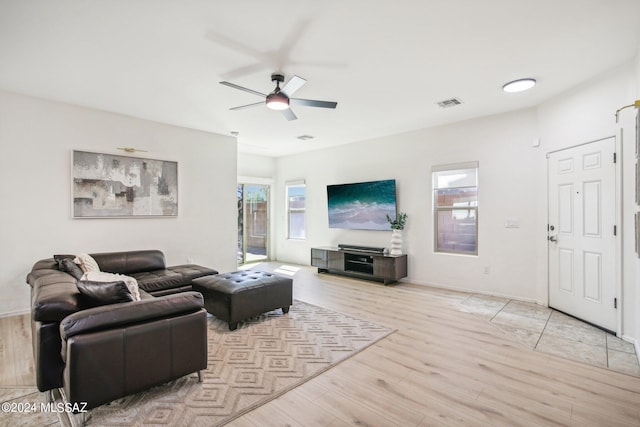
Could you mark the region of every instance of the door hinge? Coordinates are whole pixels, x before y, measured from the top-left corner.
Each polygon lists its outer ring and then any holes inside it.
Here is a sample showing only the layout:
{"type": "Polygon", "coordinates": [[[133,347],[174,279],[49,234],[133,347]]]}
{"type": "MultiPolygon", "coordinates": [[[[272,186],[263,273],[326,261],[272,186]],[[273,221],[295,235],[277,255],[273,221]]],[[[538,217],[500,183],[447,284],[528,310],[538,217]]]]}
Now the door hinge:
{"type": "Polygon", "coordinates": [[[617,309],[617,298],[614,298],[614,309],[617,309]]]}
{"type": "Polygon", "coordinates": [[[613,228],[613,235],[616,236],[617,236],[617,225],[614,225],[613,228]]]}
{"type": "Polygon", "coordinates": [[[614,152],[613,155],[613,163],[615,164],[617,161],[617,153],[614,152]]]}

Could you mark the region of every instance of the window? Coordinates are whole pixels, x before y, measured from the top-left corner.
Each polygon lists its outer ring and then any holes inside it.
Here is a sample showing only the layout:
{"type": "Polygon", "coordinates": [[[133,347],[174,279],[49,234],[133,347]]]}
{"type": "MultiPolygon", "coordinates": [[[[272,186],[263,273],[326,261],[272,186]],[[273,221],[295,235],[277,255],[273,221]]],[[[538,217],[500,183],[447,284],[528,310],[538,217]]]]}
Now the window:
{"type": "Polygon", "coordinates": [[[286,188],[287,205],[288,237],[290,239],[297,239],[304,240],[306,236],[305,213],[305,199],[306,187],[303,181],[302,183],[287,183],[286,188]]]}
{"type": "Polygon", "coordinates": [[[462,164],[439,166],[433,167],[434,219],[435,252],[443,252],[477,255],[478,251],[477,243],[478,207],[478,162],[471,162],[462,164]]]}

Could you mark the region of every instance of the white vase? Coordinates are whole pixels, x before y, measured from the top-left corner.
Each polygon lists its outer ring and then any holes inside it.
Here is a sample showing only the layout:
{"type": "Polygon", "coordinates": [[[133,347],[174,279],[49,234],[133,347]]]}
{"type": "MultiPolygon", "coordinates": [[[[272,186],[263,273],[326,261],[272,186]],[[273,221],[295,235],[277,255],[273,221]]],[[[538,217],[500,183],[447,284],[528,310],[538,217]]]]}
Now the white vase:
{"type": "Polygon", "coordinates": [[[402,255],[402,230],[393,229],[392,231],[390,255],[402,255]]]}

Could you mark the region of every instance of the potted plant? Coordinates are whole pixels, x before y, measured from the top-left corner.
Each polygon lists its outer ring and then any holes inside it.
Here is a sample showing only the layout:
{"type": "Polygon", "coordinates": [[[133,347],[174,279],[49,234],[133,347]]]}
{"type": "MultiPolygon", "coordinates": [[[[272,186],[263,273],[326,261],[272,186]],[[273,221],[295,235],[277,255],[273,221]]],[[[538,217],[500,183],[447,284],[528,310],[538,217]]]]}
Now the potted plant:
{"type": "Polygon", "coordinates": [[[395,219],[391,218],[387,213],[386,217],[392,230],[391,244],[391,248],[390,255],[402,255],[402,231],[405,226],[407,218],[407,214],[403,212],[398,212],[395,219]]]}
{"type": "Polygon", "coordinates": [[[390,224],[392,230],[403,230],[405,226],[407,218],[407,214],[402,212],[399,212],[396,217],[397,218],[393,219],[387,214],[386,217],[388,221],[390,224]]]}

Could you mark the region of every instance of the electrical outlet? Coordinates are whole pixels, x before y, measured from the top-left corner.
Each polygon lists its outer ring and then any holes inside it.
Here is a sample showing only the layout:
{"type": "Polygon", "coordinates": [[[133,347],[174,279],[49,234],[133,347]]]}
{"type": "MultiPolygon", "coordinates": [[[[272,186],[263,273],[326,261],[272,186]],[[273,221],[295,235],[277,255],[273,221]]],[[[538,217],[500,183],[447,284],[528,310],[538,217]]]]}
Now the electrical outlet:
{"type": "Polygon", "coordinates": [[[506,219],[505,224],[505,228],[519,228],[520,226],[520,221],[517,219],[506,219]]]}
{"type": "Polygon", "coordinates": [[[191,258],[187,258],[187,264],[193,264],[193,259],[191,258]]]}
{"type": "Polygon", "coordinates": [[[490,268],[489,266],[485,266],[484,269],[484,274],[489,275],[490,273],[490,268]]]}

